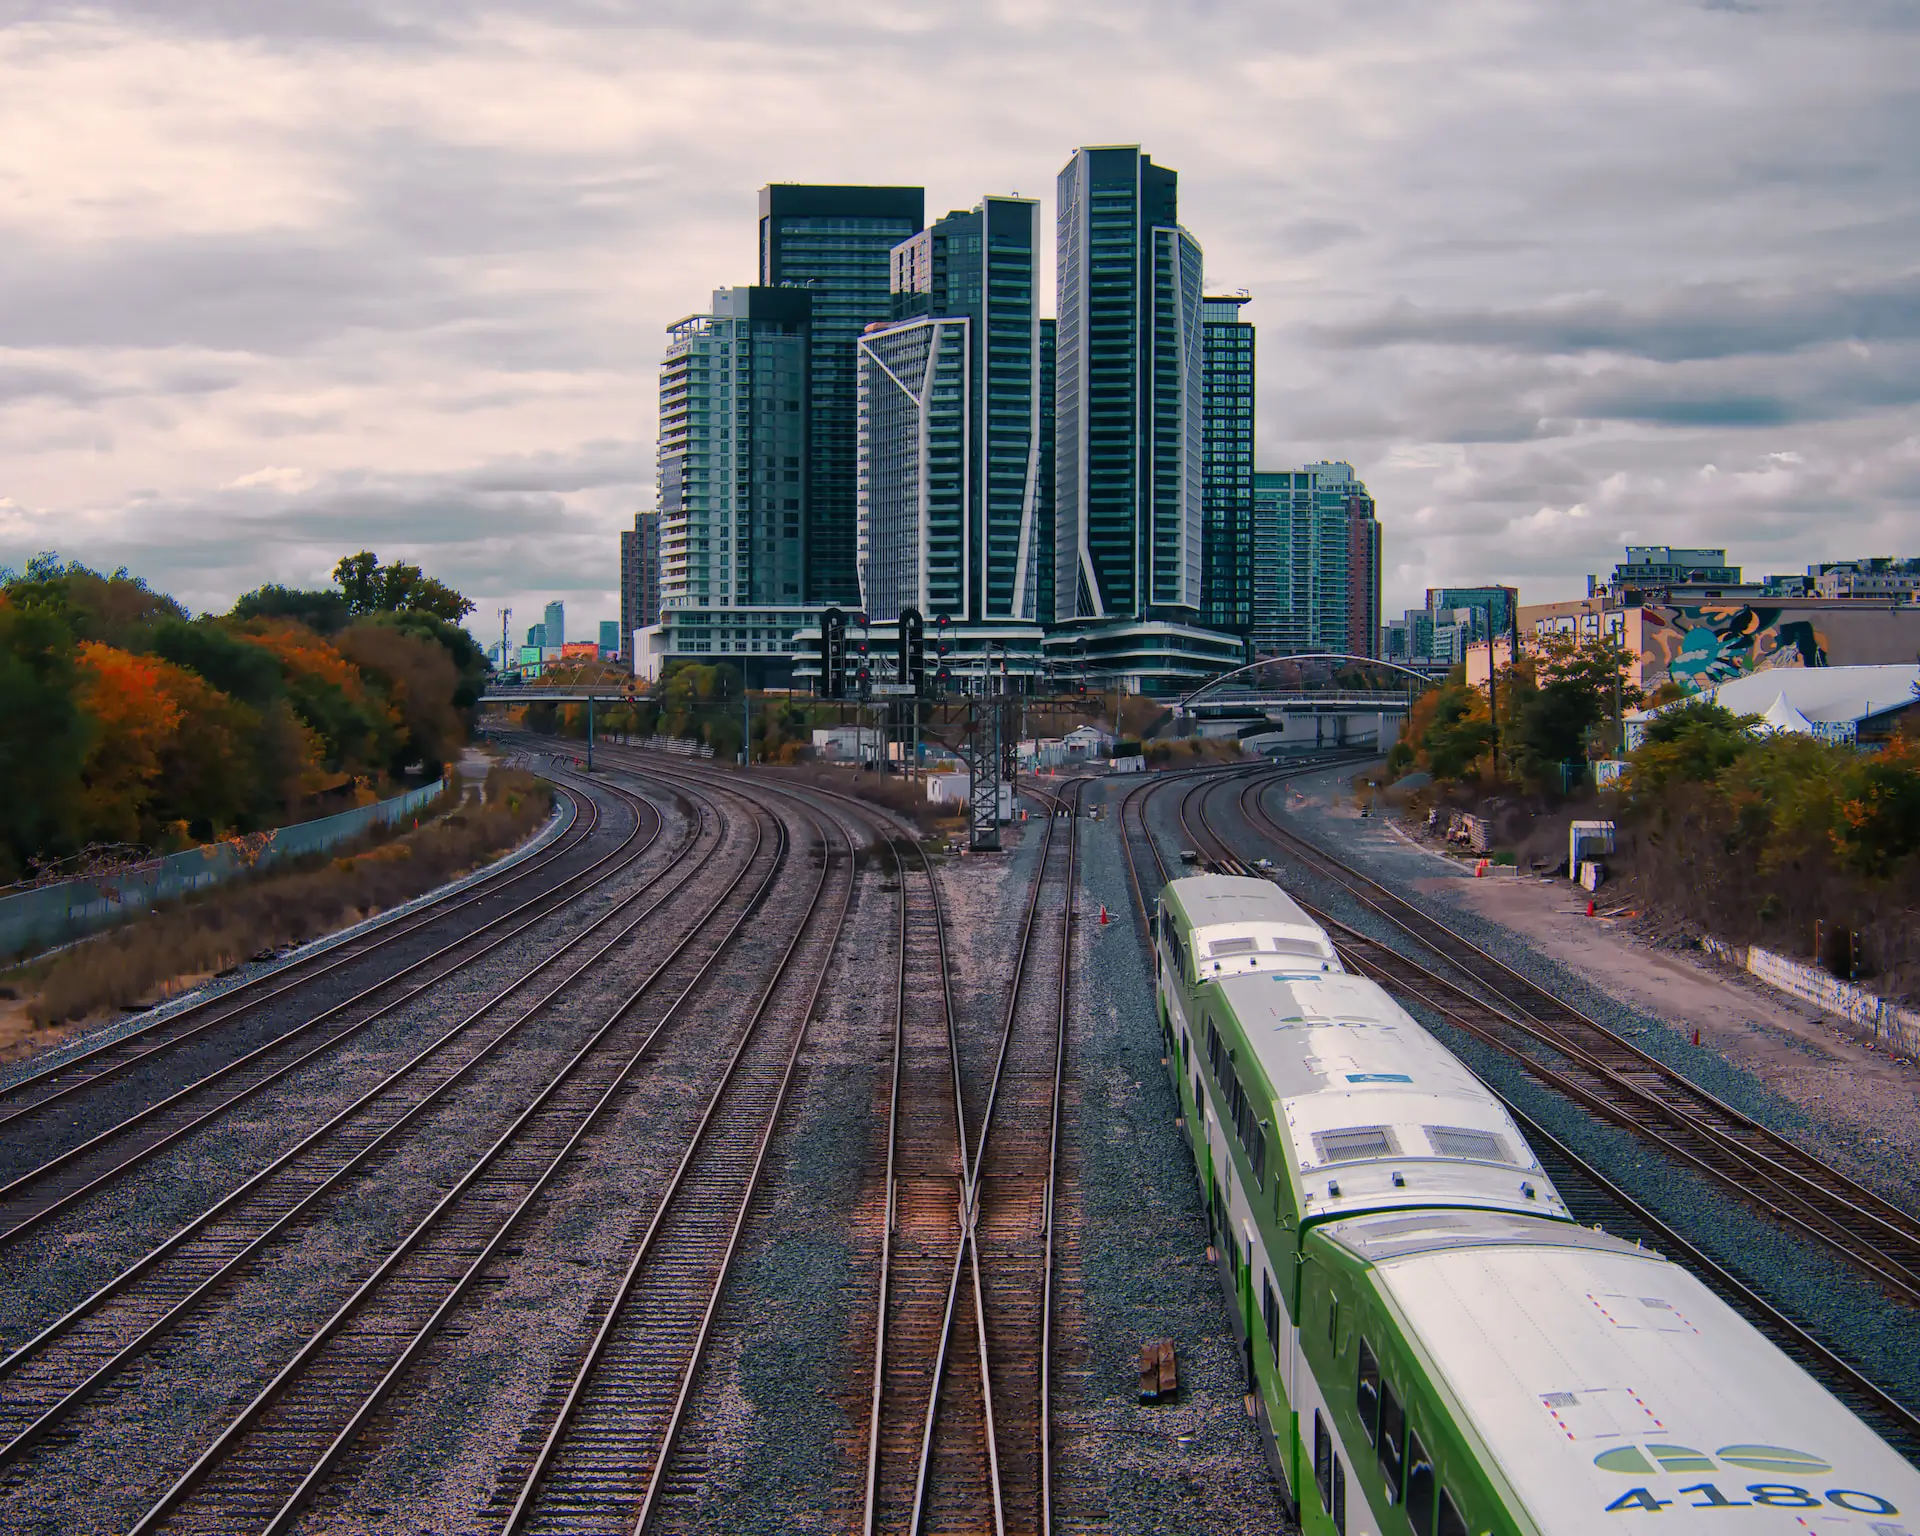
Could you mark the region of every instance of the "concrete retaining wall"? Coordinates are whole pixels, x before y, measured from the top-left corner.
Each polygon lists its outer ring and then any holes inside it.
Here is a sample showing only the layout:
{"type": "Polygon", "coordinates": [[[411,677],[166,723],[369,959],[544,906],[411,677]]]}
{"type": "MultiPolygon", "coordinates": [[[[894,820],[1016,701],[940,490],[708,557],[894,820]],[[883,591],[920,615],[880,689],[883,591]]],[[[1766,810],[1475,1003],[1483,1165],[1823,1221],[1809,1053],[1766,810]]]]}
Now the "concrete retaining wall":
{"type": "Polygon", "coordinates": [[[1709,952],[1740,966],[1769,985],[1810,1004],[1872,1030],[1876,1036],[1906,1055],[1920,1055],[1920,1012],[1905,1008],[1818,968],[1794,961],[1756,946],[1733,946],[1708,938],[1704,945],[1709,952]]]}
{"type": "Polygon", "coordinates": [[[358,836],[377,824],[395,824],[432,802],[444,791],[444,779],[393,798],[326,817],[280,828],[245,843],[215,843],[133,865],[112,875],[70,880],[0,896],[0,955],[17,956],[54,947],[110,925],[159,901],[174,898],[278,861],[323,851],[358,836]]]}

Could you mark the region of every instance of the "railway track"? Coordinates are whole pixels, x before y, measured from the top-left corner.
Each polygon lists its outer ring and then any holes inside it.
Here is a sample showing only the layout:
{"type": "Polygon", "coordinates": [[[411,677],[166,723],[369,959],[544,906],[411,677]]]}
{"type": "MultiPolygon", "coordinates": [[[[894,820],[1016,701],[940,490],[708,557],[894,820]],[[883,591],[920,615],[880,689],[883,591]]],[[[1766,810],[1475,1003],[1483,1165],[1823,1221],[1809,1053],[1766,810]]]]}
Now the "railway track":
{"type": "MultiPolygon", "coordinates": [[[[482,1278],[502,1260],[525,1223],[539,1219],[570,1173],[596,1151],[596,1133],[625,1089],[661,1078],[663,1052],[697,1074],[713,1043],[702,1028],[737,1013],[737,997],[725,986],[726,962],[738,956],[746,927],[774,894],[810,877],[796,869],[785,824],[768,817],[755,833],[754,851],[719,892],[704,899],[695,925],[631,989],[527,1105],[211,1442],[133,1528],[137,1530],[284,1531],[318,1495],[439,1333],[464,1312],[482,1278]]],[[[662,1101],[662,1127],[671,1123],[681,1098],[677,1080],[662,1101]]]]}
{"type": "Polygon", "coordinates": [[[939,886],[924,852],[893,844],[900,891],[882,1231],[861,1527],[866,1532],[918,1532],[922,1522],[939,1403],[948,1435],[967,1439],[975,1467],[946,1468],[945,1491],[969,1484],[976,1513],[984,1506],[992,1520],[994,1496],[987,1477],[986,1402],[974,1343],[974,1370],[949,1376],[947,1355],[961,1265],[955,1257],[965,1230],[967,1197],[966,1132],[954,1004],[939,886]]]}
{"type": "MultiPolygon", "coordinates": [[[[673,1498],[674,1447],[762,1169],[854,891],[854,845],[843,829],[814,822],[823,858],[803,917],[763,990],[550,1425],[506,1518],[506,1531],[644,1531],[662,1504],[673,1498]]],[[[697,1480],[698,1464],[682,1470],[697,1480]]]]}
{"type": "Polygon", "coordinates": [[[495,1089],[478,1075],[542,1020],[553,1004],[687,887],[702,858],[713,856],[719,839],[694,835],[674,854],[650,903],[613,909],[578,935],[553,949],[487,1003],[460,1019],[304,1137],[0,1360],[0,1467],[24,1455],[169,1332],[184,1325],[265,1262],[276,1244],[293,1239],[329,1205],[352,1197],[356,1187],[411,1137],[430,1132],[438,1118],[495,1089]],[[499,1017],[496,1006],[575,951],[597,940],[583,960],[516,1011],[499,1017]],[[665,879],[684,863],[690,869],[668,883],[665,879]]]}
{"type": "Polygon", "coordinates": [[[317,948],[270,971],[78,1053],[49,1052],[49,1061],[0,1085],[0,1130],[5,1130],[35,1110],[72,1097],[249,1014],[324,977],[344,975],[357,962],[392,949],[426,929],[493,902],[512,888],[536,881],[580,850],[594,836],[602,815],[596,802],[575,790],[559,786],[567,821],[554,844],[460,891],[443,894],[356,937],[317,948]]]}
{"type": "MultiPolygon", "coordinates": [[[[1539,1125],[1504,1096],[1500,1095],[1581,1219],[1605,1221],[1610,1229],[1655,1243],[1688,1266],[1796,1360],[1911,1453],[1920,1447],[1920,1416],[1738,1275],[1713,1259],[1539,1125]]],[[[1500,1031],[1486,1025],[1490,1013],[1509,1029],[1519,1023],[1464,985],[1425,967],[1302,901],[1302,906],[1333,933],[1345,961],[1360,974],[1369,974],[1491,1043],[1501,1044],[1500,1031]]],[[[1227,872],[1262,876],[1233,852],[1222,834],[1206,817],[1205,798],[1221,791],[1224,782],[1219,778],[1184,793],[1179,813],[1184,835],[1203,849],[1211,846],[1213,864],[1227,872]]],[[[1135,892],[1143,892],[1148,879],[1169,877],[1156,843],[1129,839],[1129,864],[1138,846],[1154,868],[1145,881],[1135,874],[1135,892]]],[[[1268,775],[1237,787],[1240,795],[1262,795],[1286,776],[1268,775]]],[[[1642,1128],[1632,1116],[1623,1121],[1617,1106],[1593,1105],[1574,1093],[1575,1100],[1611,1120],[1642,1128]]],[[[1324,866],[1345,867],[1313,845],[1303,845],[1324,866]]],[[[1303,840],[1281,828],[1282,837],[1272,839],[1277,847],[1291,848],[1303,840]]],[[[1366,885],[1381,889],[1356,871],[1347,871],[1366,885]]],[[[1502,972],[1504,964],[1486,955],[1502,972]]],[[[1144,827],[1145,806],[1138,813],[1144,827]]]]}
{"type": "MultiPolygon", "coordinates": [[[[633,829],[611,849],[549,890],[523,899],[464,934],[358,989],[342,1000],[304,1015],[288,1028],[269,1027],[266,1039],[235,1041],[223,1055],[209,1033],[279,1001],[303,983],[293,982],[188,1022],[181,1032],[165,1032],[122,1055],[116,1045],[102,1046],[76,1067],[78,1079],[54,1081],[59,1072],[41,1075],[42,1095],[14,1108],[4,1129],[25,1162],[0,1187],[0,1249],[78,1206],[161,1151],[207,1127],[392,1016],[480,959],[498,953],[556,912],[600,890],[643,858],[661,837],[662,820],[636,796],[622,796],[633,812],[633,829]],[[91,1113],[79,1113],[82,1095],[98,1094],[102,1083],[189,1047],[212,1063],[186,1064],[186,1082],[160,1085],[144,1103],[120,1093],[91,1113]]],[[[365,950],[307,976],[308,985],[364,957],[365,950]]],[[[137,1081],[114,1086],[137,1090],[137,1081]]]]}
{"type": "Polygon", "coordinates": [[[1266,784],[1256,779],[1239,790],[1239,809],[1251,827],[1285,855],[1339,885],[1396,931],[1469,980],[1466,987],[1382,942],[1316,912],[1316,917],[1336,928],[1357,969],[1434,1007],[1445,1006],[1472,1034],[1521,1061],[1532,1074],[1596,1113],[1643,1136],[1772,1218],[1824,1244],[1908,1304],[1920,1304],[1920,1219],[1702,1089],[1676,1070],[1573,1007],[1413,904],[1279,824],[1263,805],[1266,784]]]}

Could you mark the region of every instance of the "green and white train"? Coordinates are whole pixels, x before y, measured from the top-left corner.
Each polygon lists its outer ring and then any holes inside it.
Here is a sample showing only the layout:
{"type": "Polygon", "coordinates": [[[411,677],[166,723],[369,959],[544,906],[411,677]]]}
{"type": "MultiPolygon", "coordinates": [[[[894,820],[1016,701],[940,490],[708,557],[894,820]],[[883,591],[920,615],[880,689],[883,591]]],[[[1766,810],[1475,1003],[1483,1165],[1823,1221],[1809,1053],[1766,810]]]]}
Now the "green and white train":
{"type": "Polygon", "coordinates": [[[1158,990],[1168,1060],[1207,1203],[1218,1268],[1245,1354],[1270,1457],[1307,1536],[1518,1536],[1522,1533],[1623,1533],[1646,1525],[1659,1536],[1920,1536],[1920,1472],[1688,1272],[1635,1245],[1577,1224],[1500,1102],[1376,983],[1345,973],[1325,932],[1268,880],[1206,875],[1169,882],[1154,911],[1158,990]]]}

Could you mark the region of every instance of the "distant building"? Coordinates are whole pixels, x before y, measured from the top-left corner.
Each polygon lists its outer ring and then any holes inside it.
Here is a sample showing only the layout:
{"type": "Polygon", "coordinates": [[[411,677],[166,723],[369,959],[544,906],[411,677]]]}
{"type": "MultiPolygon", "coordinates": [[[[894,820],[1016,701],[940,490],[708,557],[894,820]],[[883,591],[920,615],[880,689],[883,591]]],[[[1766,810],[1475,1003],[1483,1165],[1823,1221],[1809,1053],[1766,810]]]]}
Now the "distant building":
{"type": "Polygon", "coordinates": [[[621,632],[619,620],[604,620],[599,622],[597,650],[601,659],[611,659],[619,656],[621,652],[621,632]]]}
{"type": "Polygon", "coordinates": [[[529,627],[526,636],[526,646],[543,649],[547,646],[547,635],[545,623],[536,623],[529,627]]]}
{"type": "Polygon", "coordinates": [[[760,191],[760,289],[803,293],[810,299],[808,334],[801,351],[803,418],[799,446],[804,465],[806,527],[802,590],[792,595],[806,603],[852,605],[858,601],[856,558],[857,504],[857,344],[867,326],[892,319],[890,267],[893,248],[924,227],[924,191],[919,187],[824,186],[775,183],[760,191]]]}
{"type": "MultiPolygon", "coordinates": [[[[1617,564],[1603,589],[1608,597],[1617,602],[1636,592],[1642,596],[1689,592],[1705,596],[1745,595],[1739,566],[1730,565],[1724,548],[1683,548],[1668,546],[1625,546],[1625,559],[1617,564]]],[[[1588,577],[1589,596],[1603,591],[1596,577],[1588,577]]],[[[1759,595],[1762,589],[1756,584],[1752,595],[1759,595]]]]}
{"type": "Polygon", "coordinates": [[[1380,542],[1373,501],[1349,464],[1329,461],[1286,471],[1258,471],[1254,477],[1254,515],[1252,648],[1256,657],[1318,653],[1375,655],[1378,647],[1380,542]]]}
{"type": "Polygon", "coordinates": [[[1382,536],[1373,499],[1361,483],[1355,480],[1346,495],[1348,546],[1348,652],[1377,658],[1379,630],[1382,618],[1382,536]]]}
{"type": "Polygon", "coordinates": [[[1670,683],[1691,694],[1758,671],[1906,665],[1920,652],[1920,604],[1898,596],[1764,600],[1746,596],[1711,598],[1680,593],[1647,600],[1631,589],[1619,602],[1603,591],[1587,598],[1519,608],[1522,645],[1558,633],[1583,642],[1610,636],[1629,653],[1628,679],[1649,692],[1670,683]]]}
{"type": "Polygon", "coordinates": [[[543,625],[544,643],[548,648],[557,649],[565,645],[565,630],[564,603],[560,601],[553,601],[546,604],[543,625]]]}
{"type": "Polygon", "coordinates": [[[619,654],[625,663],[633,662],[633,636],[636,630],[658,624],[660,616],[660,516],[656,510],[635,513],[633,530],[623,530],[620,536],[621,570],[621,617],[619,621],[619,654]]]}
{"type": "Polygon", "coordinates": [[[1203,354],[1202,554],[1201,623],[1210,628],[1250,637],[1253,628],[1254,550],[1254,417],[1256,373],[1256,329],[1238,313],[1251,297],[1243,293],[1202,297],[1203,354]]]}
{"type": "Polygon", "coordinates": [[[1824,563],[1807,567],[1809,582],[1815,596],[1836,599],[1893,599],[1920,600],[1920,558],[1873,557],[1864,559],[1824,563]]]}
{"type": "Polygon", "coordinates": [[[1518,588],[1498,585],[1427,588],[1428,613],[1436,615],[1468,609],[1472,615],[1470,639],[1485,640],[1490,633],[1497,636],[1511,633],[1519,606],[1518,588]]]}

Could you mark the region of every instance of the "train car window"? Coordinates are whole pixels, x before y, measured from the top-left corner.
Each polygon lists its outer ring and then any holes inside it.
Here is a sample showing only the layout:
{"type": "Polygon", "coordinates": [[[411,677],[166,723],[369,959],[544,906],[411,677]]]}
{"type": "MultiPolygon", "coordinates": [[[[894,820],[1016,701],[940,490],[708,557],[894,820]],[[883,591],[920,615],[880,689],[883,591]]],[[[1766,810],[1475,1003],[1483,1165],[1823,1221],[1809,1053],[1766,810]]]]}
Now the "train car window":
{"type": "Polygon", "coordinates": [[[1314,1476],[1323,1509],[1332,1512],[1332,1475],[1334,1460],[1331,1435],[1322,1414],[1316,1409],[1314,1417],[1314,1476]]]}
{"type": "Polygon", "coordinates": [[[1403,1407],[1390,1383],[1383,1383],[1381,1389],[1381,1427],[1378,1445],[1380,1471],[1388,1492],[1389,1502],[1397,1501],[1401,1495],[1404,1466],[1405,1419],[1403,1407]]]}
{"type": "Polygon", "coordinates": [[[1438,1497],[1437,1536],[1469,1536],[1467,1524],[1448,1491],[1442,1488],[1438,1497]]]}
{"type": "Polygon", "coordinates": [[[1265,1139],[1264,1132],[1256,1125],[1251,1132],[1248,1149],[1255,1185],[1264,1189],[1265,1139]]]}
{"type": "Polygon", "coordinates": [[[1362,1337],[1359,1343],[1356,1394],[1363,1431],[1371,1444],[1377,1441],[1380,1391],[1380,1375],[1377,1362],[1367,1341],[1362,1337]]]}
{"type": "Polygon", "coordinates": [[[1434,1510],[1436,1483],[1435,1470],[1416,1432],[1409,1429],[1407,1440],[1406,1512],[1415,1536],[1434,1536],[1434,1510]]]}
{"type": "Polygon", "coordinates": [[[1263,1276],[1263,1317],[1268,1335],[1270,1351],[1275,1363],[1279,1362],[1280,1344],[1280,1305],[1272,1284],[1271,1276],[1263,1276]]]}
{"type": "Polygon", "coordinates": [[[1333,1458],[1332,1480],[1333,1486],[1333,1496],[1331,1510],[1333,1524],[1338,1536],[1345,1536],[1346,1526],[1346,1479],[1344,1466],[1337,1454],[1333,1458]]]}

